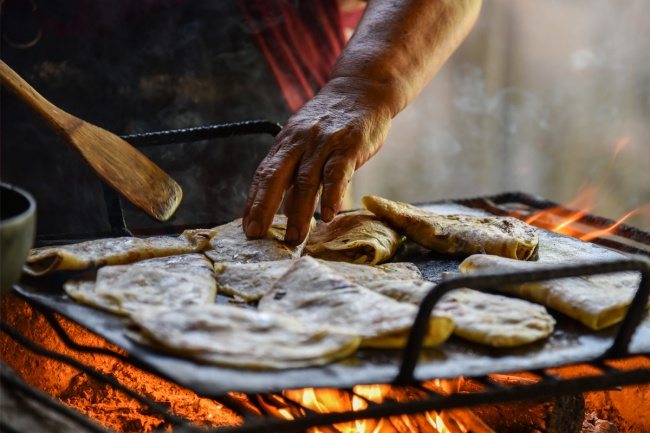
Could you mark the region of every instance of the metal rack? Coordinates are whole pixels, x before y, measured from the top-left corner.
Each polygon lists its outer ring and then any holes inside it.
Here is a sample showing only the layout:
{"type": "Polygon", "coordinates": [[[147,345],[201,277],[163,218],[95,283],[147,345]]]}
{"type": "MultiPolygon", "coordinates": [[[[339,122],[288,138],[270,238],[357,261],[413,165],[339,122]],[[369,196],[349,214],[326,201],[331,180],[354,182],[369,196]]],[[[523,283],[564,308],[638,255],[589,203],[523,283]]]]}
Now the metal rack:
{"type": "MultiPolygon", "coordinates": [[[[617,386],[645,383],[650,383],[650,368],[630,370],[621,370],[609,365],[609,361],[636,356],[647,357],[650,353],[633,354],[628,351],[629,343],[640,321],[650,295],[650,266],[647,262],[635,260],[623,260],[614,262],[560,267],[550,270],[458,277],[440,282],[423,300],[410,335],[409,341],[403,352],[402,362],[399,374],[391,384],[397,386],[412,386],[425,393],[427,398],[415,401],[374,403],[365,399],[368,409],[337,413],[316,413],[296,402],[290,402],[303,416],[290,421],[268,416],[263,408],[242,404],[227,393],[215,399],[243,417],[245,421],[243,425],[209,430],[192,426],[189,421],[172,414],[155,402],[123,386],[113,378],[72,358],[46,349],[25,337],[3,322],[0,329],[21,345],[39,355],[50,357],[79,369],[95,379],[101,381],[122,391],[161,416],[168,423],[178,427],[181,432],[200,432],[213,431],[233,433],[285,431],[303,431],[307,428],[364,419],[381,418],[404,414],[414,414],[430,411],[543,398],[606,389],[617,386]],[[506,387],[494,382],[486,375],[469,378],[484,385],[485,391],[475,393],[442,395],[426,389],[415,379],[414,374],[427,320],[437,301],[446,293],[459,287],[470,287],[483,292],[504,284],[514,284],[552,279],[637,270],[642,276],[639,288],[624,320],[621,324],[612,345],[606,352],[586,363],[601,374],[576,378],[564,379],[553,374],[550,370],[558,366],[529,371],[540,378],[539,382],[528,386],[506,387]]],[[[32,300],[26,299],[30,305],[41,313],[68,348],[81,352],[108,355],[147,371],[147,366],[134,357],[102,348],[90,347],[77,344],[60,325],[52,311],[32,300]]],[[[79,416],[73,410],[70,416],[79,416]]],[[[351,389],[346,389],[350,394],[355,392],[351,389]]],[[[248,398],[254,404],[256,398],[248,398]]],[[[7,382],[7,378],[3,376],[2,381],[7,382]]]]}

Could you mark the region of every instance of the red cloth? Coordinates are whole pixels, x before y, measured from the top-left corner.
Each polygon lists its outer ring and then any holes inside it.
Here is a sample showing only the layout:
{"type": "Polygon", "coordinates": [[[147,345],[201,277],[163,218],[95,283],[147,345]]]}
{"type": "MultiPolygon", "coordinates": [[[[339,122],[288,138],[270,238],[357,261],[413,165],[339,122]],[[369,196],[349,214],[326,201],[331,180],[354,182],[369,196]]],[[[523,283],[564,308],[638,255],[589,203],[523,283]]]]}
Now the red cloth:
{"type": "Polygon", "coordinates": [[[338,6],[337,0],[310,0],[299,2],[288,0],[241,0],[239,4],[249,26],[282,92],[291,111],[295,111],[314,96],[315,92],[327,82],[331,70],[345,43],[342,21],[338,6]]]}

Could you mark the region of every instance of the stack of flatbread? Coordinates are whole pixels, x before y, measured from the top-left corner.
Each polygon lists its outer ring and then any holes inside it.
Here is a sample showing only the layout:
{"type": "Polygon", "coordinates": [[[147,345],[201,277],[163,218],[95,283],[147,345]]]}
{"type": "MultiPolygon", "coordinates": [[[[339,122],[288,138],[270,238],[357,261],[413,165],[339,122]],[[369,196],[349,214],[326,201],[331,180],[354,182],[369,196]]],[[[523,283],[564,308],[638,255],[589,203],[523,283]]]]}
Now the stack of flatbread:
{"type": "Polygon", "coordinates": [[[179,308],[193,305],[214,304],[216,296],[216,283],[212,263],[203,254],[195,253],[143,260],[129,265],[106,266],[98,270],[67,281],[64,285],[65,292],[78,301],[101,308],[114,313],[124,315],[132,315],[146,307],[160,307],[179,308]]]}
{"type": "MultiPolygon", "coordinates": [[[[325,364],[350,355],[360,347],[395,348],[403,347],[422,299],[435,288],[413,264],[390,262],[404,236],[438,253],[469,257],[459,266],[462,273],[480,272],[484,269],[527,269],[538,264],[525,262],[534,256],[538,242],[537,230],[520,221],[509,217],[481,217],[466,215],[440,215],[402,203],[367,195],[363,200],[364,210],[342,214],[329,223],[313,224],[311,236],[302,244],[294,247],[283,242],[287,219],[284,215],[277,215],[267,235],[257,240],[245,239],[241,219],[207,230],[189,230],[176,237],[125,238],[107,239],[33,250],[24,271],[36,277],[58,271],[89,270],[64,283],[65,292],[76,300],[114,313],[130,316],[136,325],[126,335],[153,348],[201,362],[246,368],[291,368],[325,364]],[[216,292],[234,299],[232,305],[215,305],[216,292]],[[236,304],[246,302],[245,309],[236,304]]],[[[630,281],[621,284],[592,277],[568,281],[562,286],[537,283],[504,289],[503,296],[460,288],[444,295],[432,313],[423,345],[430,347],[444,343],[451,334],[473,342],[496,347],[513,347],[544,339],[553,332],[555,321],[544,306],[563,312],[597,330],[619,321],[629,304],[637,275],[630,275],[630,281]],[[600,285],[595,297],[593,284],[600,285]]]]}
{"type": "MultiPolygon", "coordinates": [[[[254,263],[214,263],[215,270],[219,293],[248,302],[259,301],[271,288],[293,265],[296,260],[280,260],[254,263]]],[[[374,266],[354,264],[343,262],[334,262],[316,259],[321,265],[326,266],[332,271],[357,284],[370,288],[377,284],[381,284],[385,281],[416,279],[421,279],[422,275],[417,267],[410,263],[390,263],[374,266]]]]}
{"type": "Polygon", "coordinates": [[[310,326],[285,316],[234,307],[229,305],[211,304],[172,309],[155,308],[143,310],[133,318],[139,330],[138,334],[127,333],[132,339],[167,352],[192,359],[202,363],[241,368],[262,369],[283,369],[322,365],[349,356],[358,349],[361,338],[357,335],[337,332],[324,327],[310,326]]]}
{"type": "MultiPolygon", "coordinates": [[[[368,347],[395,348],[404,346],[417,312],[417,307],[391,299],[355,283],[337,274],[310,257],[304,257],[297,260],[261,299],[258,307],[260,311],[277,313],[295,318],[304,323],[311,323],[323,325],[338,332],[362,336],[361,345],[368,347]]],[[[453,321],[448,316],[432,315],[423,344],[427,346],[434,346],[446,341],[453,329],[453,321]]]]}

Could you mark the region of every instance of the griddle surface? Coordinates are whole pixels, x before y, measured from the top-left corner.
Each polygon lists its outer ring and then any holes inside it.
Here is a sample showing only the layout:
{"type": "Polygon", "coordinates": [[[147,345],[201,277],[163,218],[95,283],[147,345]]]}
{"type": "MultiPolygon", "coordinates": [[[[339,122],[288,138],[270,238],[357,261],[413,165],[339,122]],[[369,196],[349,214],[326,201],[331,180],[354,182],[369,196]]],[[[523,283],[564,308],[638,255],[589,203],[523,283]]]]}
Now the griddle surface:
{"type": "MultiPolygon", "coordinates": [[[[151,370],[206,397],[218,397],[228,392],[260,393],[311,387],[348,388],[358,384],[391,383],[398,374],[402,353],[396,350],[363,349],[347,359],[321,367],[271,371],[246,370],[205,365],[155,352],[131,341],[123,333],[128,324],[128,319],[77,303],[63,292],[61,277],[22,280],[15,288],[20,294],[65,316],[121,347],[151,370]]],[[[612,344],[618,325],[597,333],[561,314],[550,311],[558,321],[554,333],[545,340],[514,349],[497,349],[472,343],[453,337],[438,348],[423,350],[414,376],[418,380],[479,376],[487,374],[515,372],[592,361],[604,353],[612,344]]],[[[574,260],[606,261],[625,259],[623,255],[592,244],[538,228],[540,235],[539,262],[562,261],[566,264],[574,260]]],[[[460,261],[426,251],[412,244],[408,244],[397,254],[397,260],[414,262],[429,281],[440,282],[440,273],[456,271],[460,261]]],[[[650,320],[646,318],[635,334],[630,347],[631,353],[650,354],[650,320]]],[[[420,206],[440,213],[461,213],[488,215],[481,211],[451,203],[420,206]]],[[[228,302],[227,298],[219,295],[217,302],[228,302]]]]}

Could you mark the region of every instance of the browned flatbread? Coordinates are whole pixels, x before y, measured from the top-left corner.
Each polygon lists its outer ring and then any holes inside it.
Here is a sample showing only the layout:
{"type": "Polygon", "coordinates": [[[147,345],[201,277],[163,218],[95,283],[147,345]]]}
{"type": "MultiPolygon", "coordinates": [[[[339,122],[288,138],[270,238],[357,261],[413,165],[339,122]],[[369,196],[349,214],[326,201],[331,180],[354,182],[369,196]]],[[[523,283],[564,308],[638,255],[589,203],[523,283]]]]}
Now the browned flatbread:
{"type": "Polygon", "coordinates": [[[94,269],[107,265],[127,264],[150,258],[193,253],[201,251],[216,233],[213,229],[185,230],[180,236],[173,237],[167,236],[158,236],[146,238],[127,237],[100,239],[67,245],[45,247],[33,249],[30,253],[23,269],[25,273],[34,276],[42,276],[58,271],[94,269]]]}
{"type": "MultiPolygon", "coordinates": [[[[292,317],[303,323],[326,327],[342,333],[362,336],[361,347],[396,348],[404,346],[418,309],[413,305],[396,301],[357,284],[351,282],[308,255],[295,261],[293,265],[261,299],[258,306],[259,310],[292,317]]],[[[448,317],[440,315],[431,315],[423,345],[428,346],[438,345],[447,340],[453,329],[453,321],[448,317]]]]}
{"type": "MultiPolygon", "coordinates": [[[[618,323],[623,319],[639,285],[640,275],[636,272],[619,273],[587,276],[572,278],[555,279],[546,281],[534,282],[499,288],[506,293],[512,294],[546,306],[550,308],[561,312],[594,330],[600,330],[618,323]]],[[[472,274],[484,272],[496,273],[506,271],[522,271],[549,268],[561,265],[561,263],[554,263],[523,262],[494,256],[480,255],[474,255],[467,258],[460,264],[459,269],[464,274],[472,274]]]]}
{"type": "Polygon", "coordinates": [[[238,368],[261,369],[284,369],[323,365],[348,356],[357,350],[360,340],[358,336],[337,332],[330,329],[304,324],[284,315],[278,315],[221,304],[189,306],[181,309],[165,309],[153,308],[145,309],[133,318],[139,328],[139,333],[127,331],[126,336],[138,342],[175,355],[192,359],[198,362],[238,368]]]}
{"type": "MultiPolygon", "coordinates": [[[[231,296],[249,302],[258,300],[269,291],[275,282],[294,264],[295,260],[288,259],[284,260],[250,263],[215,263],[214,266],[219,289],[219,293],[231,296]]],[[[421,279],[422,275],[416,266],[411,263],[387,263],[375,266],[354,264],[343,262],[335,262],[316,259],[321,263],[351,281],[369,288],[376,284],[382,284],[386,281],[392,281],[400,279],[421,279]]]]}
{"type": "MultiPolygon", "coordinates": [[[[293,247],[283,242],[286,230],[287,219],[286,215],[276,215],[270,228],[264,237],[255,240],[247,239],[243,230],[241,218],[226,224],[214,228],[219,234],[212,238],[204,252],[213,262],[221,262],[250,263],[297,258],[301,256],[306,241],[299,245],[293,247]]],[[[312,219],[312,225],[316,221],[312,219]]]]}
{"type": "MultiPolygon", "coordinates": [[[[519,299],[485,293],[466,288],[452,291],[444,295],[432,311],[451,317],[455,324],[453,335],[478,343],[495,347],[512,347],[524,345],[548,337],[553,332],[555,321],[543,306],[519,299]]],[[[388,280],[380,284],[376,284],[370,289],[399,301],[420,305],[423,299],[436,285],[432,282],[421,280],[388,280]]]]}
{"type": "Polygon", "coordinates": [[[216,292],[216,285],[212,262],[201,253],[194,253],[149,259],[126,265],[106,266],[95,272],[90,272],[67,281],[64,285],[64,289],[68,295],[80,302],[87,304],[121,315],[133,315],[143,308],[153,306],[157,307],[180,308],[194,305],[211,304],[215,302],[216,292]]]}
{"type": "Polygon", "coordinates": [[[362,210],[337,215],[330,223],[319,223],[310,234],[305,250],[305,254],[330,261],[341,261],[359,264],[367,264],[374,265],[383,263],[391,259],[399,246],[402,236],[395,231],[370,212],[362,210]]]}
{"type": "Polygon", "coordinates": [[[510,217],[484,217],[468,215],[442,215],[421,209],[415,206],[374,196],[366,196],[361,199],[363,206],[385,221],[392,227],[423,247],[442,253],[460,256],[475,254],[489,254],[521,260],[527,260],[532,257],[538,242],[538,233],[535,228],[518,219],[510,217]]]}

